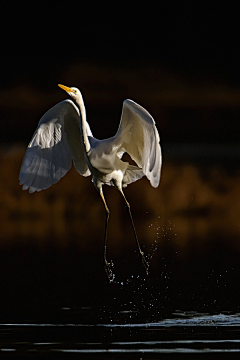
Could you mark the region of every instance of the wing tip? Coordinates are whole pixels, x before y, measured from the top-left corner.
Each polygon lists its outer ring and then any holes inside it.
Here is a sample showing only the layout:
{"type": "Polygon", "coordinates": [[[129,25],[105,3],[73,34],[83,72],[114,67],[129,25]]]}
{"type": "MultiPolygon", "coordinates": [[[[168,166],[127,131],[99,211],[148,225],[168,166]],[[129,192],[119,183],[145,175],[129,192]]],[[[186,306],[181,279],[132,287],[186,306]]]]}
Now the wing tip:
{"type": "Polygon", "coordinates": [[[150,185],[151,183],[152,187],[157,188],[159,186],[161,175],[161,167],[159,168],[158,169],[156,173],[156,168],[154,172],[151,172],[153,171],[147,173],[146,176],[150,182],[150,185]]]}
{"type": "Polygon", "coordinates": [[[123,102],[123,104],[126,106],[130,106],[128,105],[132,106],[130,105],[141,106],[138,104],[134,101],[130,99],[125,99],[123,102]]]}
{"type": "Polygon", "coordinates": [[[152,187],[157,188],[159,186],[160,180],[160,174],[159,176],[155,178],[155,177],[148,178],[152,187]]]}

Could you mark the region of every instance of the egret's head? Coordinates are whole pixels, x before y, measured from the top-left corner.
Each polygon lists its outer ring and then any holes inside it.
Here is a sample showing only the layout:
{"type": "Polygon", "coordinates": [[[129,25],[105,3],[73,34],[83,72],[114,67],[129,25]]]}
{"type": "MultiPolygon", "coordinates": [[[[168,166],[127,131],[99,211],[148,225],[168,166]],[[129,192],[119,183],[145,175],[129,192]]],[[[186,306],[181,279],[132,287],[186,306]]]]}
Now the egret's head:
{"type": "Polygon", "coordinates": [[[78,89],[74,87],[69,87],[59,84],[57,85],[64,90],[75,100],[80,97],[81,97],[81,93],[80,93],[79,89],[78,89]]]}

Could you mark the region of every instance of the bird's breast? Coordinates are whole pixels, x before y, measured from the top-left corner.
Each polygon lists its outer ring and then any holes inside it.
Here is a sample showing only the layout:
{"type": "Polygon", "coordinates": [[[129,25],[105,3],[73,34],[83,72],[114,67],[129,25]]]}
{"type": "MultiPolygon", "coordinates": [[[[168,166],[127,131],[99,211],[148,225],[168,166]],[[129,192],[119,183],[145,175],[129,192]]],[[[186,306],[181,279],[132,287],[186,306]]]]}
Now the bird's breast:
{"type": "Polygon", "coordinates": [[[100,153],[95,153],[91,150],[88,154],[89,168],[93,175],[97,178],[102,182],[109,185],[119,184],[122,180],[127,166],[128,164],[123,162],[118,158],[116,154],[108,154],[104,152],[100,153]]]}
{"type": "Polygon", "coordinates": [[[112,154],[110,155],[103,152],[100,154],[97,153],[91,150],[88,155],[88,158],[91,165],[94,169],[93,168],[93,172],[95,168],[98,172],[107,173],[111,172],[116,169],[116,164],[115,154],[112,154]]]}

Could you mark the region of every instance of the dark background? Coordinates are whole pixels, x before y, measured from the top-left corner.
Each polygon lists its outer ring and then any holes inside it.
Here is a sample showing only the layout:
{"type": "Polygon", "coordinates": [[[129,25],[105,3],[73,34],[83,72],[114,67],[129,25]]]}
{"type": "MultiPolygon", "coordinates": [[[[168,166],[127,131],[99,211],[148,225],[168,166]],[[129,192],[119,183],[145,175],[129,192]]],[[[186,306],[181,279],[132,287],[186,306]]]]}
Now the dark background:
{"type": "Polygon", "coordinates": [[[207,7],[200,4],[165,2],[160,2],[156,8],[152,6],[138,6],[131,4],[120,4],[113,7],[81,3],[77,6],[60,2],[51,2],[46,6],[35,5],[31,7],[9,2],[2,5],[3,19],[1,23],[1,114],[3,130],[1,134],[1,142],[24,141],[28,142],[37,120],[47,108],[66,97],[57,88],[57,83],[65,81],[70,86],[77,86],[82,90],[87,108],[88,117],[96,137],[105,137],[115,132],[120,117],[122,101],[128,97],[140,102],[152,113],[163,132],[162,139],[166,142],[238,142],[239,90],[240,77],[239,62],[239,25],[237,8],[228,5],[224,2],[211,2],[207,7]]]}
{"type": "Polygon", "coordinates": [[[32,3],[31,7],[14,2],[2,3],[0,84],[1,198],[0,208],[1,222],[1,294],[0,299],[2,318],[10,320],[40,321],[45,317],[60,321],[66,316],[77,322],[121,320],[148,321],[165,316],[177,308],[200,311],[237,311],[239,306],[239,211],[240,207],[239,178],[239,122],[240,116],[239,11],[225,2],[212,2],[206,7],[200,3],[182,2],[158,2],[157,6],[119,3],[110,7],[103,4],[59,2],[44,4],[32,3]],[[156,191],[143,179],[127,189],[125,194],[130,201],[140,240],[151,263],[150,277],[146,278],[136,254],[128,217],[120,198],[114,189],[104,189],[111,211],[109,235],[109,256],[115,263],[116,283],[109,285],[102,264],[104,213],[101,202],[89,179],[82,179],[73,170],[58,184],[46,191],[32,195],[22,191],[17,180],[24,152],[40,118],[47,109],[65,98],[66,94],[57,87],[58,83],[79,87],[83,93],[89,122],[94,135],[99,139],[114,135],[117,129],[121,113],[122,100],[131,98],[148,109],[155,119],[160,132],[163,155],[163,169],[160,187],[156,191]]]}

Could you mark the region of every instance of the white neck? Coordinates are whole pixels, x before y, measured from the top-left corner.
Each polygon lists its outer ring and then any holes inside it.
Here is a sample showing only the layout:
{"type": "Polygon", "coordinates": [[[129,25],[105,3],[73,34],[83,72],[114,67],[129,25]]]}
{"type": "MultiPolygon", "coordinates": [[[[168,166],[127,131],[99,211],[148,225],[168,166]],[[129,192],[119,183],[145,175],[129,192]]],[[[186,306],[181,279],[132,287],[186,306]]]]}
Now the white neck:
{"type": "Polygon", "coordinates": [[[80,112],[80,128],[83,144],[86,154],[90,149],[90,144],[88,138],[87,131],[87,127],[86,112],[83,99],[81,95],[80,93],[80,95],[76,100],[77,105],[79,106],[80,112]]]}

